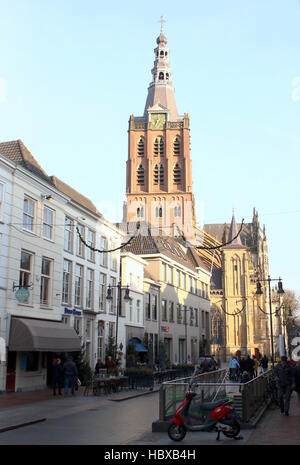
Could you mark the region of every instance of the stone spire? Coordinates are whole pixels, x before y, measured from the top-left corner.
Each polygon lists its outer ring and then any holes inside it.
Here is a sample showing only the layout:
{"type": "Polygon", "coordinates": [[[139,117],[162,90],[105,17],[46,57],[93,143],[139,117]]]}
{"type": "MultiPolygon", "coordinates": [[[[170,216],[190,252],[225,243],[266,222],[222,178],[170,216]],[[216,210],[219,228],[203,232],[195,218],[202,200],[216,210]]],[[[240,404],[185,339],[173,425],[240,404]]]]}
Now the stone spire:
{"type": "Polygon", "coordinates": [[[163,25],[164,20],[161,16],[161,27],[160,34],[156,41],[158,46],[154,49],[155,57],[154,66],[151,72],[152,72],[153,79],[148,88],[148,93],[144,113],[145,118],[149,110],[162,111],[167,110],[169,114],[169,121],[178,121],[178,114],[175,100],[174,89],[172,81],[172,74],[169,59],[169,49],[167,46],[167,39],[164,34],[163,25]]]}
{"type": "MultiPolygon", "coordinates": [[[[228,242],[229,242],[238,234],[238,230],[239,231],[235,220],[234,211],[233,211],[231,223],[228,238],[228,242]]],[[[240,235],[234,239],[228,246],[233,248],[235,247],[239,247],[243,246],[241,240],[240,235]]]]}

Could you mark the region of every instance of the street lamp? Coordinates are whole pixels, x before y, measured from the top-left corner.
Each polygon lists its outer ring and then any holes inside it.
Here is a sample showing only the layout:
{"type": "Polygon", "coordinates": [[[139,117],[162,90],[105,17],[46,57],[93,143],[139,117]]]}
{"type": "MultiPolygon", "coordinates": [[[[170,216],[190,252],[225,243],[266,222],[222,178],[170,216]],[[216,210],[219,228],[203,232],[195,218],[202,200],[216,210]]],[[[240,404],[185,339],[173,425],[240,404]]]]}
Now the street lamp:
{"type": "MultiPolygon", "coordinates": [[[[115,348],[116,346],[115,353],[115,359],[117,362],[117,358],[118,338],[118,319],[119,315],[121,315],[122,304],[121,291],[122,291],[121,284],[121,279],[118,284],[113,286],[109,284],[107,291],[107,294],[106,299],[111,301],[113,300],[112,289],[117,287],[118,291],[118,306],[116,314],[116,333],[115,348]]],[[[129,286],[127,285],[125,289],[125,293],[124,298],[123,296],[124,301],[130,301],[132,300],[129,294],[129,286]]]]}
{"type": "MultiPolygon", "coordinates": [[[[269,296],[269,304],[270,324],[271,340],[272,362],[272,368],[274,368],[274,353],[273,332],[273,328],[272,315],[273,313],[277,314],[277,310],[274,312],[272,312],[272,304],[271,285],[271,281],[277,281],[277,279],[271,279],[269,274],[267,279],[261,279],[257,281],[257,285],[256,294],[258,296],[262,295],[263,293],[261,286],[261,282],[268,282],[269,296]]],[[[280,276],[278,279],[278,289],[277,291],[279,295],[279,300],[281,294],[285,293],[282,286],[282,282],[280,276]]],[[[258,304],[258,308],[264,313],[266,313],[261,309],[258,304]]],[[[280,299],[279,301],[280,304],[280,299]]]]}

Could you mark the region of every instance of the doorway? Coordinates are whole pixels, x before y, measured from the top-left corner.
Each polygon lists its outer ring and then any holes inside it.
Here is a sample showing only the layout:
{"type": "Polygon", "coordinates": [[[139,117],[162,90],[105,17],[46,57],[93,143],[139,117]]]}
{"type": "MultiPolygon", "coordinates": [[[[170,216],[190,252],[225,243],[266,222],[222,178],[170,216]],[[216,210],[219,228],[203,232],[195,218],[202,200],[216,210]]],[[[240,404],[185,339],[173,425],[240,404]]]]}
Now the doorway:
{"type": "Polygon", "coordinates": [[[15,392],[16,372],[16,357],[17,353],[15,352],[10,352],[9,350],[8,355],[7,369],[6,382],[6,391],[9,392],[15,392]]]}

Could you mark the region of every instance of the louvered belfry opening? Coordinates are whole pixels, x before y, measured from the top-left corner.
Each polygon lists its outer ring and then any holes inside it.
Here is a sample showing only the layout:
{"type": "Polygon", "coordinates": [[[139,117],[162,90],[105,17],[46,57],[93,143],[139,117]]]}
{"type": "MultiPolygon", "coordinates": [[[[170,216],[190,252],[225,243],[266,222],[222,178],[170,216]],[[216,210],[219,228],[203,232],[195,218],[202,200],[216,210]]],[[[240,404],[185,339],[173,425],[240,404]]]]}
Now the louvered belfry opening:
{"type": "Polygon", "coordinates": [[[173,154],[176,155],[180,155],[180,140],[177,136],[174,140],[173,149],[173,154]]]}
{"type": "Polygon", "coordinates": [[[164,182],[164,168],[162,164],[158,165],[156,164],[154,168],[154,185],[163,184],[164,182]]]}
{"type": "Polygon", "coordinates": [[[144,169],[142,165],[139,165],[137,172],[137,184],[140,185],[144,185],[144,169]]]}
{"type": "Polygon", "coordinates": [[[181,182],[181,171],[180,167],[178,163],[176,163],[174,167],[173,174],[174,180],[174,184],[180,184],[181,182]]]}
{"type": "Polygon", "coordinates": [[[164,142],[162,137],[159,137],[155,139],[154,144],[154,155],[157,156],[163,156],[164,154],[164,142]]]}
{"type": "Polygon", "coordinates": [[[139,140],[137,150],[138,156],[144,156],[144,139],[141,137],[139,140]]]}

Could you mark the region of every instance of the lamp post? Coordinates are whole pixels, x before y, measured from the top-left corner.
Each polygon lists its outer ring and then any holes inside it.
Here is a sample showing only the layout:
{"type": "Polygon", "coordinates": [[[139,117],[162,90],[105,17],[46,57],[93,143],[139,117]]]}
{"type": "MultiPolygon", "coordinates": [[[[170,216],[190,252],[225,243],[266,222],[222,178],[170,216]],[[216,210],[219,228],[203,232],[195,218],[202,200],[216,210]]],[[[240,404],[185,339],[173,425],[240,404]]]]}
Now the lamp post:
{"type": "MultiPolygon", "coordinates": [[[[115,345],[116,349],[115,350],[115,359],[117,362],[118,341],[118,328],[119,314],[121,317],[122,303],[122,298],[121,294],[122,290],[121,284],[121,280],[120,279],[118,284],[114,286],[109,285],[108,287],[106,299],[111,301],[113,300],[112,289],[117,287],[118,291],[118,302],[116,316],[116,328],[115,345]]],[[[129,301],[132,299],[129,295],[129,286],[127,285],[125,289],[125,293],[124,298],[123,296],[124,301],[129,301]]]]}
{"type": "MultiPolygon", "coordinates": [[[[272,308],[272,304],[271,285],[271,281],[277,281],[277,279],[271,279],[269,274],[267,279],[261,279],[257,281],[257,286],[256,295],[259,295],[258,296],[263,294],[263,292],[261,288],[261,282],[268,282],[269,296],[269,306],[270,322],[271,342],[272,364],[272,368],[274,368],[274,350],[273,333],[273,329],[272,314],[273,316],[272,308]]],[[[278,279],[278,294],[283,294],[284,292],[282,285],[282,282],[280,276],[278,279]]],[[[261,311],[265,312],[258,306],[261,311]]]]}

